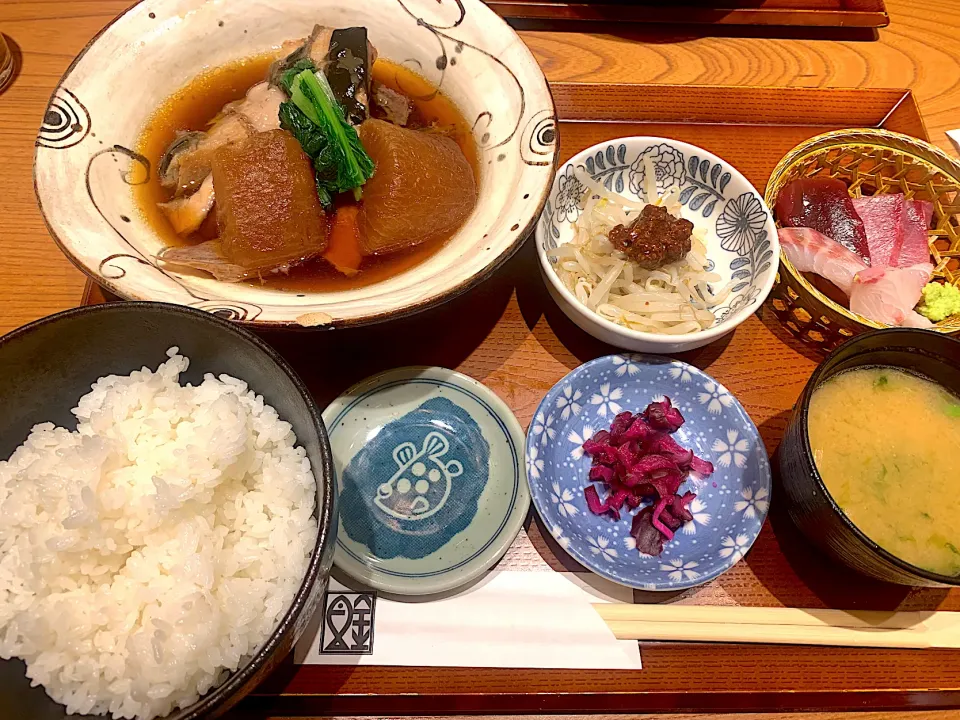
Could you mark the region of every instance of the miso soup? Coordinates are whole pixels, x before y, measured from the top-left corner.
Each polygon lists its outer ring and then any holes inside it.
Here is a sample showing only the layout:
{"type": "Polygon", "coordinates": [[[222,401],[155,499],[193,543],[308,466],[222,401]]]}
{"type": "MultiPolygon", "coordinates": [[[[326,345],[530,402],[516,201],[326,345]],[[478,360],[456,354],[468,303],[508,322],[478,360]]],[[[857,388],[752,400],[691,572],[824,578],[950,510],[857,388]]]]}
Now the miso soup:
{"type": "Polygon", "coordinates": [[[809,437],[817,469],[833,498],[854,524],[871,539],[896,556],[916,566],[946,575],[960,574],[960,468],[956,465],[960,439],[960,399],[928,380],[892,368],[864,368],[845,372],[828,380],[813,393],[808,412],[809,437]]]}

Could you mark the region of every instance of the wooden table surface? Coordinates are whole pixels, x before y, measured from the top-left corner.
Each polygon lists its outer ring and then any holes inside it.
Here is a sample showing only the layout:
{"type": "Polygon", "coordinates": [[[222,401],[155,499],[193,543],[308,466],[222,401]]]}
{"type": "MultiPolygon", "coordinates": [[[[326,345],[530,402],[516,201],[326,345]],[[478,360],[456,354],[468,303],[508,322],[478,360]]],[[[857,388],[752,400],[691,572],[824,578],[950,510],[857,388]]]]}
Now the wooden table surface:
{"type": "MultiPolygon", "coordinates": [[[[944,131],[960,124],[960,82],[960,3],[955,0],[888,0],[891,25],[877,34],[829,30],[744,30],[708,28],[638,27],[634,30],[588,26],[586,32],[524,30],[522,35],[538,58],[549,80],[645,83],[720,84],[825,87],[913,88],[932,140],[950,151],[944,131]]],[[[14,84],[0,96],[0,332],[5,332],[34,319],[79,304],[85,279],[59,252],[46,231],[36,206],[31,182],[34,137],[50,93],[72,58],[101,27],[128,6],[127,0],[37,0],[30,2],[0,0],[0,29],[11,41],[22,65],[14,84]]],[[[856,715],[864,720],[891,720],[903,713],[856,715]]],[[[933,720],[957,714],[925,712],[911,717],[933,720]]],[[[823,720],[846,717],[840,712],[804,716],[823,720]]],[[[742,715],[757,720],[796,717],[792,715],[742,715]]],[[[525,344],[506,338],[504,353],[525,344]]]]}

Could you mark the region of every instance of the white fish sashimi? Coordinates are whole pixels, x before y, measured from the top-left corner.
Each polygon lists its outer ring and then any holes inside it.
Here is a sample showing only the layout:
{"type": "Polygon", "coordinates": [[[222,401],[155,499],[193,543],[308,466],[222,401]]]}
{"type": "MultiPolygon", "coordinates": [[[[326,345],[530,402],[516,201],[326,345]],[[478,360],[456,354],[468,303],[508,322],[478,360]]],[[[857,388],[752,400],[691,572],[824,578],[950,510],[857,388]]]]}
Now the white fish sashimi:
{"type": "Polygon", "coordinates": [[[913,310],[921,297],[923,287],[928,283],[934,267],[928,263],[920,263],[904,268],[870,268],[854,253],[830,238],[810,228],[781,228],[778,232],[781,246],[786,256],[798,271],[814,273],[830,281],[849,296],[851,310],[871,320],[885,325],[929,328],[932,324],[913,310]]]}
{"type": "Polygon", "coordinates": [[[929,319],[915,311],[910,311],[906,316],[900,327],[906,327],[918,329],[928,329],[933,327],[934,323],[929,319]]]}
{"type": "Polygon", "coordinates": [[[922,263],[903,268],[871,268],[858,273],[855,277],[850,295],[850,310],[879,323],[895,326],[907,325],[913,327],[918,327],[913,309],[920,300],[923,287],[928,283],[933,270],[933,265],[929,263],[922,263]]]}
{"type": "Polygon", "coordinates": [[[812,272],[830,281],[849,296],[857,273],[865,270],[869,267],[854,253],[836,241],[810,228],[779,228],[778,233],[781,246],[788,259],[799,272],[812,272]]]}

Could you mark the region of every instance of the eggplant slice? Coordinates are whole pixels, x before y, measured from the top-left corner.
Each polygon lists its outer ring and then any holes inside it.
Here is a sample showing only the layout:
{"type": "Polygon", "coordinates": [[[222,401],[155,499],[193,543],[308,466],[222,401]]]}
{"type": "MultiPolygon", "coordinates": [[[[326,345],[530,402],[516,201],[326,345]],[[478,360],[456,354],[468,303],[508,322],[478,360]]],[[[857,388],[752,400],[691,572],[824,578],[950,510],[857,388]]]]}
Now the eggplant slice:
{"type": "Polygon", "coordinates": [[[331,37],[327,59],[324,71],[334,95],[343,108],[349,122],[357,127],[369,117],[370,71],[375,57],[367,38],[367,31],[365,27],[352,27],[334,30],[331,37]]]}

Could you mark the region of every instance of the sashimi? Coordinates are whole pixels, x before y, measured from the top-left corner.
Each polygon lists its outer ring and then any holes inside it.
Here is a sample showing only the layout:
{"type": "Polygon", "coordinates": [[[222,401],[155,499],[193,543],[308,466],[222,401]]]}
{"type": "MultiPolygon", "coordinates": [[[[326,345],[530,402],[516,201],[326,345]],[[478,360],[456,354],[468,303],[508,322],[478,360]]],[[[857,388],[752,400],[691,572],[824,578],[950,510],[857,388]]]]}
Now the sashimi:
{"type": "Polygon", "coordinates": [[[919,329],[928,329],[934,327],[934,323],[928,318],[916,311],[912,311],[907,313],[900,327],[905,327],[919,329]]]}
{"type": "Polygon", "coordinates": [[[865,225],[871,267],[907,267],[929,261],[927,233],[933,210],[932,204],[926,201],[906,200],[901,192],[853,199],[853,205],[865,225]]]}
{"type": "Polygon", "coordinates": [[[891,258],[899,255],[903,241],[904,196],[898,193],[857,198],[853,199],[853,206],[863,222],[868,244],[871,267],[883,268],[891,265],[891,258]]]}
{"type": "Polygon", "coordinates": [[[924,287],[928,282],[933,271],[933,265],[928,262],[916,264],[905,268],[868,268],[856,274],[850,294],[850,310],[878,323],[895,326],[907,325],[916,326],[913,309],[919,301],[924,287]]]}
{"type": "Polygon", "coordinates": [[[903,203],[902,226],[902,242],[899,252],[892,255],[890,265],[900,267],[907,267],[918,264],[929,262],[930,254],[927,231],[931,222],[933,211],[933,205],[927,201],[910,200],[903,203]]]}
{"type": "Polygon", "coordinates": [[[810,178],[801,178],[790,183],[781,190],[777,198],[776,213],[781,225],[787,227],[802,227],[811,228],[841,244],[861,259],[865,264],[869,264],[869,247],[863,221],[857,213],[844,182],[828,177],[819,176],[810,178]]]}
{"type": "Polygon", "coordinates": [[[799,272],[812,272],[828,280],[849,296],[853,285],[855,276],[868,267],[858,256],[839,243],[813,229],[801,227],[799,228],[779,228],[778,233],[781,247],[787,258],[799,272]]]}

